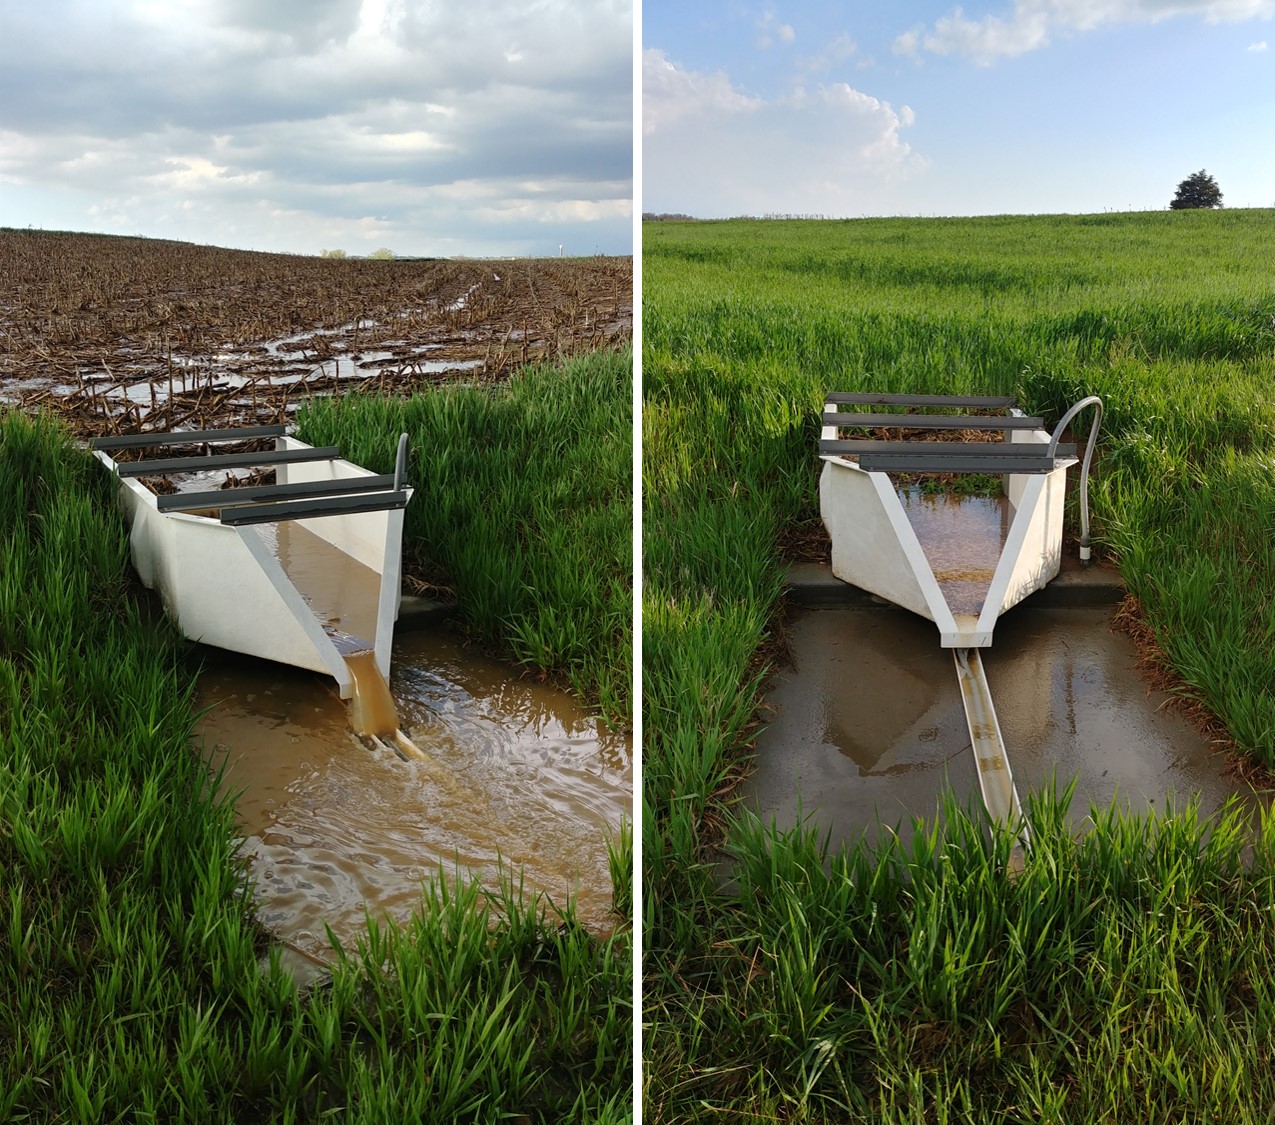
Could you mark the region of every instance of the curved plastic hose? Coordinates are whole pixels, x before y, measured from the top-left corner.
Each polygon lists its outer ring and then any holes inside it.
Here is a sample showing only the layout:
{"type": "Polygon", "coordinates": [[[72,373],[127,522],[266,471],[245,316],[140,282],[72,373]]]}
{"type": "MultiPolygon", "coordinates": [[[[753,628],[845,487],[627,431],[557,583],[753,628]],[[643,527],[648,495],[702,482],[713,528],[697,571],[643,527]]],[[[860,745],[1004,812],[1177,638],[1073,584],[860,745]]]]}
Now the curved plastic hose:
{"type": "Polygon", "coordinates": [[[1080,545],[1080,559],[1087,564],[1091,557],[1089,532],[1088,481],[1090,467],[1103,412],[1102,402],[1099,396],[1093,395],[1085,398],[1073,405],[1063,416],[1053,432],[1047,454],[1051,459],[1055,454],[1060,438],[1070,420],[1084,408],[1093,404],[1096,408],[1082,462],[1081,473],[1081,504],[1082,526],[1080,545]]]}
{"type": "Polygon", "coordinates": [[[400,435],[397,449],[394,479],[394,491],[401,491],[405,475],[408,438],[409,434],[405,432],[400,435]]]}

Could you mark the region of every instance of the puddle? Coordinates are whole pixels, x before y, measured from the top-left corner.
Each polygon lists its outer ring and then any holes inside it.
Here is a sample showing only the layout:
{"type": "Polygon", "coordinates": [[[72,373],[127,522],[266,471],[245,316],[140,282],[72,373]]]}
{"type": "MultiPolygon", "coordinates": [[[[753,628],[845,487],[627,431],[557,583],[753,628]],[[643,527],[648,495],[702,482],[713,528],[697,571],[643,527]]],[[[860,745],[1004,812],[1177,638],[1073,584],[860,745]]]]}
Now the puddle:
{"type": "Polygon", "coordinates": [[[909,521],[954,616],[978,615],[988,592],[1009,531],[1012,510],[1005,496],[985,497],[922,493],[918,487],[899,488],[898,493],[909,521]]]}
{"type": "Polygon", "coordinates": [[[227,766],[225,785],[238,793],[237,811],[263,922],[292,944],[320,959],[330,954],[324,924],[350,947],[364,928],[364,913],[405,919],[418,904],[420,881],[460,866],[495,887],[498,858],[522,868],[527,891],[544,891],[559,903],[575,893],[580,921],[597,932],[607,932],[615,922],[605,840],[631,812],[632,765],[628,738],[605,733],[564,694],[519,677],[508,666],[465,652],[449,635],[405,633],[394,642],[391,687],[401,722],[428,760],[405,762],[391,752],[367,750],[350,732],[347,709],[328,678],[207,648],[196,706],[209,709],[197,733],[227,766]]]}
{"type": "MultiPolygon", "coordinates": [[[[121,362],[113,366],[79,365],[74,372],[77,383],[45,375],[0,380],[0,401],[19,403],[46,398],[88,400],[96,412],[114,416],[129,414],[140,422],[152,413],[167,411],[171,404],[202,404],[204,396],[223,398],[222,405],[258,410],[258,396],[290,414],[298,404],[285,397],[315,390],[328,394],[345,386],[389,377],[395,383],[483,369],[486,359],[473,355],[476,345],[461,346],[472,354],[435,358],[432,354],[446,346],[443,342],[413,342],[403,339],[376,340],[388,326],[366,317],[332,328],[318,328],[261,342],[225,345],[221,350],[195,355],[169,351],[159,362],[142,355],[132,358],[135,349],[120,348],[121,362]],[[371,347],[355,347],[361,336],[373,338],[371,347]],[[250,397],[229,397],[240,391],[252,393],[250,397]]],[[[462,308],[475,287],[444,311],[462,308]]],[[[414,316],[410,309],[398,317],[414,316]]]]}
{"type": "MultiPolygon", "coordinates": [[[[745,798],[753,809],[785,829],[797,823],[798,809],[837,845],[864,832],[874,839],[881,825],[905,825],[911,816],[932,817],[945,782],[959,797],[978,801],[978,783],[951,652],[940,648],[933,624],[896,607],[793,611],[787,627],[796,665],[779,673],[767,700],[777,714],[757,741],[757,764],[745,798]]],[[[1115,797],[1129,810],[1164,809],[1171,793],[1180,804],[1197,792],[1207,814],[1244,786],[1224,776],[1224,762],[1194,730],[1163,707],[1168,697],[1148,690],[1135,671],[1136,653],[1130,641],[1109,631],[1109,610],[1018,608],[999,618],[995,645],[981,654],[1019,795],[1047,787],[1055,770],[1059,786],[1079,777],[1070,817],[1078,827],[1091,805],[1108,806],[1115,797]]]]}

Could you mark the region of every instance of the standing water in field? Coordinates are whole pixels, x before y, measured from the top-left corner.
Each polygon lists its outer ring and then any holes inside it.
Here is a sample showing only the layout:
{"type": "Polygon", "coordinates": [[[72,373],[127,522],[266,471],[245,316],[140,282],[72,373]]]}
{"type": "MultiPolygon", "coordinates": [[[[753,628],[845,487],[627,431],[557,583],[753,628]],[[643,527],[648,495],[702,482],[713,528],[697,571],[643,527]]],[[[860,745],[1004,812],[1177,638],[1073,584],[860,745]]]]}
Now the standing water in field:
{"type": "Polygon", "coordinates": [[[423,632],[396,636],[390,684],[401,719],[428,760],[403,761],[387,750],[369,750],[354,737],[331,680],[282,665],[206,649],[197,705],[207,710],[198,733],[226,770],[224,785],[237,794],[236,809],[263,922],[287,941],[315,957],[331,956],[325,926],[350,947],[364,930],[364,914],[406,919],[418,903],[421,881],[458,868],[495,887],[499,863],[518,869],[528,892],[544,891],[559,905],[575,894],[578,919],[597,933],[615,924],[606,840],[631,812],[631,755],[627,737],[608,733],[563,693],[522,677],[504,664],[473,655],[447,636],[423,632]]]}
{"type": "MultiPolygon", "coordinates": [[[[968,724],[949,653],[934,645],[931,624],[893,605],[833,610],[794,609],[785,626],[794,664],[776,674],[766,698],[775,718],[757,738],[757,770],[742,787],[747,805],[785,830],[805,819],[836,847],[866,833],[871,840],[893,831],[910,840],[913,817],[934,818],[946,786],[963,800],[978,788],[968,724]]],[[[1197,794],[1203,814],[1212,813],[1238,792],[1253,808],[1271,803],[1228,772],[1214,745],[1168,708],[1169,696],[1149,689],[1138,673],[1138,651],[1128,638],[1112,632],[1110,608],[1021,608],[1003,617],[994,646],[983,651],[986,674],[1006,743],[1012,747],[1014,775],[1023,792],[1043,790],[1078,779],[1068,820],[1077,831],[1087,825],[1091,803],[1101,809],[1115,802],[1130,812],[1180,807],[1197,794]]]]}

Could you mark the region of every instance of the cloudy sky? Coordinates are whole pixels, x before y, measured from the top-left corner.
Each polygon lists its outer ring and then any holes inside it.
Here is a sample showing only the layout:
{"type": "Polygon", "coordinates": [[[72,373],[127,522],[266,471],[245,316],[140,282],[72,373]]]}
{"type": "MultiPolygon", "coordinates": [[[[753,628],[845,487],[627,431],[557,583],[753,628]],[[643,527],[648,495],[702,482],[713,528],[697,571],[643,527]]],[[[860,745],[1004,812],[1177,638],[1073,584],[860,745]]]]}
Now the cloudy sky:
{"type": "Polygon", "coordinates": [[[336,247],[360,255],[382,247],[410,255],[510,255],[632,252],[632,96],[633,4],[627,0],[3,0],[0,22],[0,225],[138,234],[242,248],[312,253],[336,247]]]}
{"type": "Polygon", "coordinates": [[[643,0],[643,210],[712,217],[742,214],[931,215],[1126,211],[1166,208],[1180,181],[1202,167],[1215,177],[1228,207],[1275,207],[1275,0],[968,0],[962,5],[926,0],[863,3],[730,0],[643,0]]]}

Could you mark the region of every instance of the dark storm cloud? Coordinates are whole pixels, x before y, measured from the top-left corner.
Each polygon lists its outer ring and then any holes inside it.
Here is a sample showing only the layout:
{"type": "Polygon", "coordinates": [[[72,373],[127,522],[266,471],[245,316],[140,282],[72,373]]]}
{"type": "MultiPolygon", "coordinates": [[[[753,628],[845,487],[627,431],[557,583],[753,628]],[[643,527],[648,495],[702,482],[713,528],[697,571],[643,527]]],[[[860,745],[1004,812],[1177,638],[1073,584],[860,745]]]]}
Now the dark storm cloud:
{"type": "Polygon", "coordinates": [[[218,225],[240,233],[271,215],[270,230],[303,232],[310,213],[328,245],[341,236],[427,235],[430,211],[450,214],[447,236],[527,243],[566,223],[583,224],[574,241],[596,241],[587,225],[605,226],[611,250],[627,249],[631,193],[631,10],[627,2],[439,3],[382,0],[256,3],[251,0],[196,0],[186,5],[56,2],[14,11],[0,54],[0,183],[4,188],[0,222],[26,225],[13,208],[35,193],[78,199],[89,217],[176,237],[194,223],[214,242],[218,225]],[[148,215],[167,229],[147,230],[148,215]]]}

